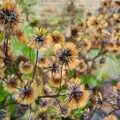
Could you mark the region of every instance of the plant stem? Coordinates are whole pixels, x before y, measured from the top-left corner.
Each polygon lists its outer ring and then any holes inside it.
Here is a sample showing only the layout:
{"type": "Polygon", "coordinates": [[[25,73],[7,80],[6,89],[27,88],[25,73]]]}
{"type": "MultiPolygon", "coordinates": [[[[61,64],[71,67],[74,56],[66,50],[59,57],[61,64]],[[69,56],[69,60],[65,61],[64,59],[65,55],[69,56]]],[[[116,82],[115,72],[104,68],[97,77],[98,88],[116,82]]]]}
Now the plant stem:
{"type": "Polygon", "coordinates": [[[60,85],[59,90],[58,91],[58,95],[60,93],[62,85],[62,74],[63,64],[61,67],[61,72],[60,85]]]}
{"type": "Polygon", "coordinates": [[[4,44],[4,50],[5,56],[7,59],[8,55],[8,45],[9,35],[6,31],[5,33],[5,37],[4,44]]]}
{"type": "Polygon", "coordinates": [[[43,96],[39,96],[39,98],[53,98],[61,96],[66,96],[68,94],[56,94],[54,95],[49,95],[43,96]]]}
{"type": "Polygon", "coordinates": [[[30,83],[31,85],[34,80],[37,69],[38,56],[39,51],[37,49],[36,54],[36,59],[33,71],[32,81],[30,83]]]}

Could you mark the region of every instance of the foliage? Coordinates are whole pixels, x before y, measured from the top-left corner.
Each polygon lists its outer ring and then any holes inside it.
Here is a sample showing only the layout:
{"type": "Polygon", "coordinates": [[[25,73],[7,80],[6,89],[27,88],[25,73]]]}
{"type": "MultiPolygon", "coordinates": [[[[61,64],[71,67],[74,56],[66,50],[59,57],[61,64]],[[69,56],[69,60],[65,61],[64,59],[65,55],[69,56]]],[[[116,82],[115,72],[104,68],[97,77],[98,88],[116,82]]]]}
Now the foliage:
{"type": "MultiPolygon", "coordinates": [[[[120,47],[119,20],[120,18],[119,11],[115,10],[118,6],[119,2],[109,1],[103,1],[101,5],[101,9],[94,15],[91,13],[84,14],[85,12],[83,8],[77,8],[73,0],[68,1],[68,2],[60,15],[52,15],[48,11],[57,12],[52,8],[47,9],[48,14],[47,19],[42,19],[42,16],[37,13],[35,7],[39,7],[39,0],[16,0],[16,2],[7,0],[9,1],[3,1],[0,8],[0,79],[0,120],[6,119],[15,120],[33,120],[43,119],[46,120],[70,120],[85,120],[84,116],[91,120],[92,114],[97,108],[101,109],[107,103],[111,105],[115,109],[112,113],[117,109],[119,109],[119,99],[120,82],[118,82],[120,69],[119,59],[120,57],[120,47]],[[109,103],[109,95],[104,95],[105,93],[109,94],[109,91],[102,91],[107,83],[110,83],[113,93],[115,93],[111,99],[113,101],[109,103]]],[[[108,113],[104,119],[109,117],[108,113]]],[[[44,14],[47,11],[43,11],[44,14]]],[[[116,114],[114,117],[118,117],[116,114]]]]}

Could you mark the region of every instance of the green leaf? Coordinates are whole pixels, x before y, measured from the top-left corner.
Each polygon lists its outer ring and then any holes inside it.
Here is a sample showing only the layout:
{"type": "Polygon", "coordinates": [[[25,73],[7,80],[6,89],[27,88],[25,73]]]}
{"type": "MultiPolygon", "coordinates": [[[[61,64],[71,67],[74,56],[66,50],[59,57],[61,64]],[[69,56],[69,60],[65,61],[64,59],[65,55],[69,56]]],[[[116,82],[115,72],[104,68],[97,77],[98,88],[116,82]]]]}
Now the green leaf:
{"type": "Polygon", "coordinates": [[[84,109],[82,109],[78,108],[73,111],[73,116],[78,119],[79,117],[79,120],[82,116],[84,112],[84,109]]]}
{"type": "Polygon", "coordinates": [[[11,118],[12,117],[16,114],[14,114],[15,112],[15,107],[16,109],[15,105],[16,106],[15,102],[12,98],[11,95],[8,100],[8,110],[10,114],[11,118]]]}
{"type": "Polygon", "coordinates": [[[86,76],[81,76],[80,78],[83,84],[88,85],[90,85],[94,87],[98,86],[101,82],[101,81],[94,76],[92,75],[84,75],[86,76]]]}
{"type": "Polygon", "coordinates": [[[30,48],[26,45],[22,43],[18,40],[15,38],[13,38],[12,43],[12,47],[11,45],[13,53],[17,56],[20,56],[21,55],[26,57],[30,59],[30,61],[34,62],[33,61],[35,60],[36,52],[31,48],[30,48]]]}
{"type": "Polygon", "coordinates": [[[93,58],[99,54],[100,50],[101,49],[95,49],[91,50],[88,54],[88,56],[89,58],[93,58]]]}
{"type": "Polygon", "coordinates": [[[26,45],[22,48],[22,52],[23,56],[25,56],[31,60],[29,61],[34,61],[35,59],[36,53],[33,49],[26,46],[26,45]]]}
{"type": "Polygon", "coordinates": [[[109,73],[106,71],[100,71],[99,76],[98,74],[99,79],[104,80],[108,79],[109,77],[109,73]]]}
{"type": "Polygon", "coordinates": [[[115,85],[119,82],[117,80],[112,80],[112,85],[115,85]]]}
{"type": "Polygon", "coordinates": [[[32,27],[28,25],[30,24],[26,23],[27,24],[23,27],[25,27],[24,30],[24,31],[28,37],[31,37],[32,36],[34,32],[32,27]]]}
{"type": "Polygon", "coordinates": [[[68,76],[71,78],[75,78],[76,76],[76,71],[74,69],[70,69],[69,71],[68,69],[68,76]]]}
{"type": "Polygon", "coordinates": [[[4,38],[4,33],[0,31],[0,43],[4,38]]]}
{"type": "Polygon", "coordinates": [[[0,85],[0,102],[4,101],[4,99],[8,96],[8,92],[4,90],[3,86],[2,85],[1,83],[0,85]]]}

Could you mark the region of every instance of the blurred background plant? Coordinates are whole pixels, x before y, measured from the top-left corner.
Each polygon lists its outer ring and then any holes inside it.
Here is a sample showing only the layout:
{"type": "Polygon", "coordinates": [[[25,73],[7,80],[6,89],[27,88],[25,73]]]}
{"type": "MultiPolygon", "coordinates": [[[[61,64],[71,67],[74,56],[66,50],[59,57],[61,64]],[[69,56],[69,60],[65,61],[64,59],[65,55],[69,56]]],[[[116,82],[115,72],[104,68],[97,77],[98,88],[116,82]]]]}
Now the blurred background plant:
{"type": "MultiPolygon", "coordinates": [[[[109,5],[112,1],[110,0],[103,2],[102,7],[96,10],[92,13],[92,11],[89,12],[83,4],[78,0],[67,0],[60,6],[61,1],[59,2],[53,1],[33,0],[16,0],[16,4],[21,8],[21,19],[20,21],[21,25],[20,29],[14,31],[13,26],[10,28],[16,33],[13,33],[10,31],[3,30],[1,25],[0,32],[0,39],[1,43],[5,41],[6,35],[9,31],[11,36],[9,38],[8,46],[10,45],[11,49],[8,48],[10,57],[2,55],[6,58],[2,61],[6,66],[1,68],[3,69],[6,77],[2,77],[2,73],[1,70],[0,91],[0,120],[28,120],[28,118],[32,120],[103,120],[104,118],[110,120],[111,114],[115,114],[111,117],[116,120],[119,119],[119,114],[120,107],[118,103],[120,99],[118,96],[120,87],[119,84],[120,69],[119,56],[119,45],[117,49],[113,47],[116,43],[104,43],[104,37],[108,40],[109,37],[112,42],[111,38],[117,39],[116,41],[120,39],[119,32],[120,34],[119,27],[120,17],[115,13],[119,13],[119,9],[120,5],[119,1],[113,4],[112,2],[112,9],[109,5]],[[61,83],[60,90],[61,95],[56,94],[56,84],[60,82],[58,79],[61,79],[61,75],[52,76],[56,78],[57,82],[48,77],[50,76],[45,74],[50,71],[46,69],[46,65],[54,74],[58,71],[58,66],[53,62],[57,62],[51,56],[57,55],[55,56],[59,58],[59,64],[63,62],[60,67],[68,62],[71,57],[67,59],[60,56],[63,53],[59,54],[60,50],[67,47],[72,50],[73,56],[79,50],[79,54],[80,66],[72,68],[72,60],[68,70],[67,66],[61,73],[65,83],[61,83]],[[28,90],[28,97],[32,96],[30,89],[32,88],[33,90],[41,92],[40,95],[44,95],[37,98],[39,99],[30,99],[27,104],[26,101],[19,99],[16,100],[16,96],[12,96],[9,86],[7,90],[5,85],[11,83],[12,79],[12,85],[18,85],[16,82],[19,77],[20,82],[23,83],[23,79],[25,82],[25,91],[19,88],[24,88],[23,84],[20,84],[18,90],[18,91],[22,91],[27,94],[26,90],[28,90]],[[68,92],[73,97],[84,95],[83,100],[80,99],[80,103],[78,105],[69,95],[70,103],[66,106],[66,101],[68,92]],[[81,93],[79,84],[74,83],[74,81],[77,81],[90,91],[91,95],[90,100],[89,99],[87,91],[85,91],[83,87],[82,90],[85,92],[81,93]],[[69,82],[66,87],[66,73],[68,78],[73,86],[69,89],[69,82]],[[50,41],[49,43],[43,41],[47,36],[50,41]],[[115,30],[112,37],[109,34],[113,29],[115,30]],[[38,53],[41,43],[44,47],[38,53]],[[35,79],[38,86],[34,85],[33,81],[35,79]],[[26,84],[28,80],[33,83],[33,84],[26,84]],[[74,44],[79,48],[76,51],[74,44]],[[33,65],[35,69],[38,64],[37,70],[33,70],[33,65]],[[103,44],[107,45],[103,47],[103,51],[101,49],[103,44]],[[113,48],[109,50],[109,45],[111,45],[113,48]],[[75,43],[67,45],[66,44],[70,42],[75,43]],[[96,40],[101,41],[98,45],[96,40]],[[46,79],[51,79],[51,83],[46,79]],[[46,80],[50,85],[46,85],[46,80]],[[108,86],[109,91],[105,90],[108,86]],[[36,33],[36,27],[39,28],[36,33]],[[46,33],[44,29],[48,29],[46,33]],[[48,49],[44,51],[44,48],[48,48],[48,49]],[[33,71],[33,75],[31,72],[31,68],[33,71]],[[30,88],[26,86],[32,85],[30,88]],[[36,58],[41,61],[36,61],[36,58]],[[17,75],[17,79],[14,75],[13,74],[17,75]],[[105,23],[108,22],[109,26],[105,23]],[[53,101],[50,100],[54,97],[53,101]],[[113,18],[112,14],[115,14],[113,18]],[[41,27],[44,28],[41,31],[41,27]],[[51,43],[51,37],[53,41],[51,43]],[[52,67],[52,62],[54,63],[52,67]],[[38,87],[40,83],[40,88],[38,87]],[[53,96],[48,94],[53,94],[53,96]],[[82,108],[81,106],[85,104],[82,108]],[[101,29],[103,30],[101,33],[101,29]],[[50,59],[51,63],[48,59],[50,59]],[[41,68],[45,68],[45,70],[41,68]],[[34,73],[36,76],[34,77],[34,73]],[[43,80],[41,83],[41,79],[43,80]],[[73,110],[73,108],[77,108],[73,110]],[[54,48],[55,50],[51,49],[54,48]]],[[[4,51],[1,46],[1,51],[4,51]]],[[[9,21],[7,21],[8,26],[9,25],[9,21]]],[[[73,65],[77,64],[76,61],[73,65]]],[[[62,51],[65,55],[64,51],[62,51]]]]}

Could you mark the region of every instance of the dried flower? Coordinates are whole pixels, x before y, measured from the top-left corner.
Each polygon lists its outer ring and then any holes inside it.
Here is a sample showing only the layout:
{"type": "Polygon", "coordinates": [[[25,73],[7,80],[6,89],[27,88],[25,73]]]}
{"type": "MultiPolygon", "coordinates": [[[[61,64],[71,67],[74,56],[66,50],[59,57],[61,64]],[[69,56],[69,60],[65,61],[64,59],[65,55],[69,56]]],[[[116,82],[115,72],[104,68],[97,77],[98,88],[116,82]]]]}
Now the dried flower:
{"type": "Polygon", "coordinates": [[[69,96],[68,105],[69,109],[72,110],[77,108],[81,108],[85,107],[85,106],[87,103],[89,99],[90,95],[90,91],[86,90],[82,84],[81,86],[78,79],[77,79],[74,81],[72,82],[76,84],[72,84],[70,88],[70,92],[69,96]]]}
{"type": "Polygon", "coordinates": [[[54,44],[60,44],[64,43],[65,40],[64,35],[57,31],[53,31],[55,32],[51,33],[52,41],[54,44]]]}
{"type": "Polygon", "coordinates": [[[5,83],[4,85],[6,90],[12,93],[16,92],[18,89],[19,88],[22,86],[21,82],[18,78],[17,76],[13,75],[9,76],[8,77],[8,78],[5,83]]]}
{"type": "Polygon", "coordinates": [[[72,43],[68,42],[65,44],[64,45],[62,48],[58,48],[58,50],[56,50],[56,53],[59,61],[61,65],[68,66],[70,68],[74,68],[78,65],[77,54],[77,49],[75,45],[72,43]]]}
{"type": "Polygon", "coordinates": [[[4,26],[6,30],[7,27],[7,29],[10,28],[8,29],[12,31],[10,32],[16,31],[17,28],[18,30],[18,25],[20,22],[20,11],[16,4],[14,2],[8,1],[5,0],[3,3],[2,8],[0,8],[0,24],[4,26]]]}
{"type": "Polygon", "coordinates": [[[26,74],[32,73],[33,69],[33,65],[34,64],[30,63],[30,61],[21,61],[19,65],[19,69],[21,73],[26,74]]]}
{"type": "Polygon", "coordinates": [[[22,88],[15,94],[15,98],[17,102],[21,104],[28,105],[32,104],[34,101],[35,103],[35,101],[38,97],[41,91],[41,88],[38,86],[37,86],[36,82],[34,82],[30,85],[26,85],[22,88]]]}
{"type": "Polygon", "coordinates": [[[47,35],[47,30],[43,28],[36,28],[36,34],[32,39],[27,41],[28,46],[34,49],[41,50],[39,49],[48,47],[49,43],[51,43],[51,39],[49,39],[45,36],[47,36],[46,33],[47,35]]]}

